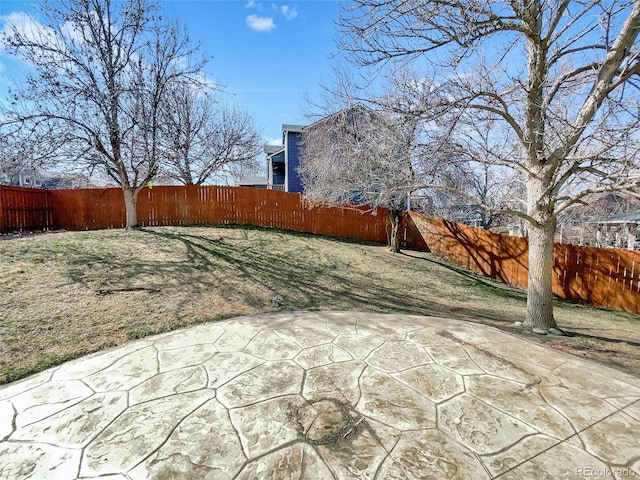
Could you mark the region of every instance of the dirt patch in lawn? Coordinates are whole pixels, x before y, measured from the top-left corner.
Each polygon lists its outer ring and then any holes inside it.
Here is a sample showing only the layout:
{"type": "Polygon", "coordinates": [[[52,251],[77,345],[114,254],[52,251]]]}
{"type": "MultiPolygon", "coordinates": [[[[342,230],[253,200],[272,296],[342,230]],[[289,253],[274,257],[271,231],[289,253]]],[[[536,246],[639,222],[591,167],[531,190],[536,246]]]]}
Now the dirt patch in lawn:
{"type": "MultiPolygon", "coordinates": [[[[521,291],[489,280],[426,253],[391,254],[383,247],[343,242],[327,238],[265,229],[205,227],[164,227],[130,231],[115,230],[55,233],[0,242],[0,382],[12,381],[63,361],[130,340],[190,325],[237,316],[277,310],[350,310],[403,313],[458,318],[492,325],[522,335],[512,322],[525,318],[525,294],[521,291]]],[[[640,376],[640,316],[557,302],[556,315],[559,325],[575,337],[526,336],[533,340],[640,376]]]]}

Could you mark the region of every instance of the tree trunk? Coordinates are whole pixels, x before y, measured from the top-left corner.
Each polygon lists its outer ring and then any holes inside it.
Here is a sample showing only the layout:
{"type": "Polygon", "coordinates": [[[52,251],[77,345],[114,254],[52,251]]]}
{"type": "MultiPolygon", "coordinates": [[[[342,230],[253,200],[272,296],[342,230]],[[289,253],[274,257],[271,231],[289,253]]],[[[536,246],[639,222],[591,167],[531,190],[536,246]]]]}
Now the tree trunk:
{"type": "Polygon", "coordinates": [[[550,222],[542,228],[529,227],[529,245],[528,258],[529,262],[527,304],[527,315],[524,326],[531,329],[537,333],[547,333],[550,328],[558,329],[553,314],[552,276],[553,272],[553,254],[555,222],[550,222]]]}
{"type": "Polygon", "coordinates": [[[125,204],[126,218],[126,222],[125,229],[131,229],[139,226],[137,216],[137,212],[136,210],[138,189],[134,189],[127,187],[122,186],[123,190],[125,204]]]}
{"type": "Polygon", "coordinates": [[[552,287],[554,238],[556,219],[553,213],[553,209],[549,204],[548,194],[544,179],[544,174],[540,171],[537,175],[528,179],[527,190],[528,214],[538,223],[529,225],[527,310],[527,314],[524,326],[537,333],[546,333],[551,329],[558,329],[553,314],[553,294],[552,287]]]}
{"type": "Polygon", "coordinates": [[[400,253],[400,240],[398,233],[399,229],[402,219],[402,211],[393,209],[389,211],[391,227],[391,233],[389,245],[390,250],[394,253],[400,253]]]}

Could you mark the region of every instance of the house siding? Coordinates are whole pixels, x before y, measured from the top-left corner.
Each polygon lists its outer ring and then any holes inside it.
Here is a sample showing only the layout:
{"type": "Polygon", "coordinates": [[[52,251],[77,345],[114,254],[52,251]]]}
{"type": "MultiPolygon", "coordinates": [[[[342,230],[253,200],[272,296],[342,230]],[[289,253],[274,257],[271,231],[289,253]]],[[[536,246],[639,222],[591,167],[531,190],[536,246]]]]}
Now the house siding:
{"type": "Polygon", "coordinates": [[[299,175],[297,170],[300,164],[299,158],[301,134],[298,132],[287,132],[286,138],[287,146],[286,144],[287,160],[287,192],[303,193],[303,189],[299,175]]]}
{"type": "Polygon", "coordinates": [[[284,164],[285,160],[284,155],[284,151],[283,151],[273,156],[271,160],[272,164],[272,184],[277,185],[284,185],[285,181],[285,171],[284,164]]]}

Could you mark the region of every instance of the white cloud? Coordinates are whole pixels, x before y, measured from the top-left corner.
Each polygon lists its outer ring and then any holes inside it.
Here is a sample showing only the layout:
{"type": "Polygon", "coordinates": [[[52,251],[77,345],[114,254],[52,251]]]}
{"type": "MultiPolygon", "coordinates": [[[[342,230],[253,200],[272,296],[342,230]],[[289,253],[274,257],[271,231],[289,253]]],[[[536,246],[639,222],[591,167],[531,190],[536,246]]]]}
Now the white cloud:
{"type": "Polygon", "coordinates": [[[265,143],[269,145],[279,146],[283,145],[281,137],[278,137],[264,136],[265,143]]]}
{"type": "MultiPolygon", "coordinates": [[[[285,4],[279,6],[274,3],[270,3],[270,16],[264,16],[253,14],[246,17],[246,22],[249,27],[255,31],[260,32],[269,32],[276,28],[275,17],[281,15],[288,21],[292,20],[299,16],[299,12],[296,7],[293,7],[285,4]]],[[[263,3],[255,0],[248,0],[244,7],[261,13],[265,11],[263,3]]]]}
{"type": "Polygon", "coordinates": [[[45,35],[53,40],[55,39],[55,35],[50,29],[46,29],[38,22],[34,18],[23,12],[14,12],[0,17],[0,23],[2,23],[2,28],[0,32],[2,34],[10,35],[14,30],[20,33],[29,39],[36,39],[45,35]]]}
{"type": "Polygon", "coordinates": [[[256,2],[253,0],[249,0],[247,4],[246,3],[245,8],[250,8],[255,9],[261,12],[262,10],[263,12],[263,7],[262,3],[258,2],[256,2]]]}
{"type": "Polygon", "coordinates": [[[0,16],[0,21],[4,26],[3,31],[8,26],[20,28],[20,30],[34,30],[39,23],[26,13],[24,12],[13,12],[7,15],[0,16]]]}
{"type": "Polygon", "coordinates": [[[259,32],[269,32],[277,27],[276,26],[273,18],[269,17],[261,17],[257,15],[254,14],[247,16],[246,21],[248,26],[252,29],[259,32]]]}
{"type": "Polygon", "coordinates": [[[298,15],[298,11],[294,8],[292,8],[287,5],[282,5],[281,10],[282,13],[288,21],[293,19],[297,17],[298,15]]]}
{"type": "MultiPolygon", "coordinates": [[[[0,16],[0,22],[3,26],[0,30],[0,34],[10,35],[14,32],[18,33],[24,38],[35,43],[43,45],[54,45],[60,50],[66,50],[66,41],[75,41],[79,42],[83,39],[79,27],[72,22],[67,22],[63,24],[56,30],[48,26],[42,24],[28,14],[23,12],[13,12],[8,15],[0,16]]],[[[3,46],[0,42],[0,50],[3,46]]]]}

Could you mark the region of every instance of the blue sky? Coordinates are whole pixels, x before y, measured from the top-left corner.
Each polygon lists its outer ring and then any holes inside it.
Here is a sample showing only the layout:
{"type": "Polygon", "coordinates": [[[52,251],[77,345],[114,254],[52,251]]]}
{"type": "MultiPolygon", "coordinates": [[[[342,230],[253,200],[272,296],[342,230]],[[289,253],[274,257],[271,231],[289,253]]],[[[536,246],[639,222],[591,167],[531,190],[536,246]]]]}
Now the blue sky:
{"type": "MultiPolygon", "coordinates": [[[[225,87],[229,100],[246,108],[252,115],[267,144],[279,138],[282,123],[298,124],[308,123],[304,115],[309,108],[302,98],[308,93],[312,98],[317,97],[319,80],[330,78],[331,68],[330,55],[335,52],[335,21],[344,0],[269,1],[243,0],[160,0],[160,6],[169,16],[179,18],[193,41],[201,42],[203,50],[214,57],[207,69],[208,76],[225,87]]],[[[20,76],[15,72],[21,66],[0,52],[0,90],[20,76]]],[[[0,19],[17,12],[33,13],[32,0],[0,0],[0,19]]]]}

